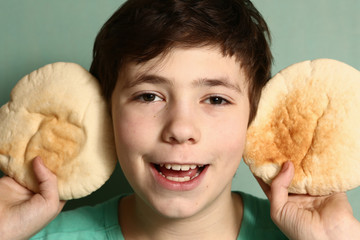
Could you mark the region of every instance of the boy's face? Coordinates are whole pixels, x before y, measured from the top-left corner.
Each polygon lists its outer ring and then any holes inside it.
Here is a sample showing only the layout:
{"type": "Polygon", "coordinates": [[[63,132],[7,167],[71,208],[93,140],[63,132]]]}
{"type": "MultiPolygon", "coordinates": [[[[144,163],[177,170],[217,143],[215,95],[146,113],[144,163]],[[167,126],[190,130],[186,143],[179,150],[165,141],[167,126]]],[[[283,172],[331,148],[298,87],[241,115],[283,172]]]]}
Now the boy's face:
{"type": "Polygon", "coordinates": [[[198,48],[184,49],[176,48],[163,58],[158,57],[142,64],[130,64],[121,73],[112,97],[112,109],[116,146],[121,167],[129,182],[132,186],[140,203],[144,206],[149,206],[158,213],[170,217],[188,217],[214,207],[230,195],[231,182],[242,157],[249,114],[249,104],[245,74],[233,57],[224,57],[217,48],[198,48]]]}

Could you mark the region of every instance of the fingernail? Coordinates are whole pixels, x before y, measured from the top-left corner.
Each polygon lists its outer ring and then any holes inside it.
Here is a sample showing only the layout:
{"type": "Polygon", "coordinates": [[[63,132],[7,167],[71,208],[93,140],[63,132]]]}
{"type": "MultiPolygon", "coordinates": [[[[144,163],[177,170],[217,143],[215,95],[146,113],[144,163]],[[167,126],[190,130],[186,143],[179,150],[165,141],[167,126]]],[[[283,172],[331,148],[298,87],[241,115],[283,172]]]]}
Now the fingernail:
{"type": "Polygon", "coordinates": [[[287,170],[289,167],[289,160],[287,161],[283,164],[281,172],[283,172],[287,171],[287,170]]]}
{"type": "Polygon", "coordinates": [[[37,159],[38,162],[42,165],[44,165],[42,158],[40,156],[36,156],[35,159],[37,159]]]}

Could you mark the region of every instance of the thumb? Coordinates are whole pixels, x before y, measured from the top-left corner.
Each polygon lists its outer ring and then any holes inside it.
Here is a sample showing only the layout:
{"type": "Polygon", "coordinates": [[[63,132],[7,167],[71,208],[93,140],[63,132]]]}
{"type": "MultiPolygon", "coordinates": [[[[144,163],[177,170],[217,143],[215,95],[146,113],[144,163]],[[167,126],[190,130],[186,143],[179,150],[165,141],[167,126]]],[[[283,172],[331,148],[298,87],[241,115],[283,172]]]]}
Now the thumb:
{"type": "Polygon", "coordinates": [[[40,157],[36,157],[33,161],[33,168],[34,172],[39,184],[39,193],[44,199],[45,200],[50,201],[54,201],[58,202],[59,200],[57,181],[57,179],[55,175],[45,166],[43,161],[40,157]]]}
{"type": "Polygon", "coordinates": [[[277,216],[281,211],[281,210],[288,201],[288,187],[289,187],[294,176],[294,166],[292,162],[290,161],[286,161],[283,165],[281,170],[274,180],[272,181],[271,186],[271,212],[277,216]]]}

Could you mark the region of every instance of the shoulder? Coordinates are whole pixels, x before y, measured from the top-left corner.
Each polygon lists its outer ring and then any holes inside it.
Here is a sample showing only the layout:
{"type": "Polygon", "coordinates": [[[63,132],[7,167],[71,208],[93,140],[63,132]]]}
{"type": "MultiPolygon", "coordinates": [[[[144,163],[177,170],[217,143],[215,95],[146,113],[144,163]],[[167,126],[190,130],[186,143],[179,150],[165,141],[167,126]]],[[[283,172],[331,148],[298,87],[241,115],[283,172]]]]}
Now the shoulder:
{"type": "Polygon", "coordinates": [[[93,206],[86,206],[74,210],[62,212],[50,223],[41,231],[32,238],[32,240],[45,239],[49,240],[54,239],[112,239],[108,236],[116,233],[116,235],[122,234],[118,222],[118,201],[125,195],[121,195],[111,199],[103,203],[93,206]]]}
{"type": "Polygon", "coordinates": [[[285,235],[281,232],[271,219],[270,214],[270,209],[269,200],[260,198],[241,192],[235,192],[240,194],[243,202],[243,217],[239,237],[238,239],[287,239],[285,235]]]}

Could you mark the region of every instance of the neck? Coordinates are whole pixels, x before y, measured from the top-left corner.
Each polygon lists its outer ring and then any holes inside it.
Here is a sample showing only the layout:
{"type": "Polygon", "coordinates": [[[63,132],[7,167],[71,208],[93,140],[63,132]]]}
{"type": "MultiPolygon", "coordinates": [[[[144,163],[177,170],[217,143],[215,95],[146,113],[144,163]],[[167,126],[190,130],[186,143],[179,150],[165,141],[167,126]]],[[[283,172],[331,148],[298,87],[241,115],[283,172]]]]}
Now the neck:
{"type": "Polygon", "coordinates": [[[195,215],[187,218],[170,218],[162,215],[150,207],[135,195],[125,198],[120,202],[119,211],[119,220],[125,239],[214,239],[235,239],[239,233],[243,210],[241,196],[229,192],[220,195],[211,205],[206,207],[195,215]]]}

